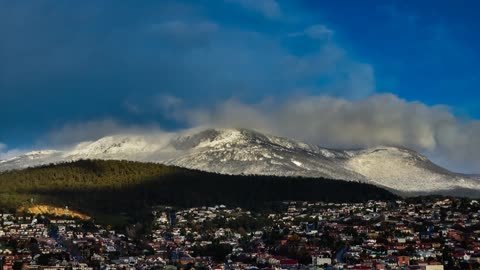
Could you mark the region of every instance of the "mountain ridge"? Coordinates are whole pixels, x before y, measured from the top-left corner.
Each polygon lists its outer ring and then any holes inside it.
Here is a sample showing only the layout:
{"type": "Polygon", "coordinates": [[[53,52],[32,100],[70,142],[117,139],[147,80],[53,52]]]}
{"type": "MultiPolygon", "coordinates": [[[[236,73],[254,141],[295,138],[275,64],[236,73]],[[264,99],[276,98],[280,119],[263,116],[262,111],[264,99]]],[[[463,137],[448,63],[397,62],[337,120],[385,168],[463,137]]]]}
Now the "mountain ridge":
{"type": "Polygon", "coordinates": [[[480,182],[474,178],[452,172],[433,163],[425,156],[413,150],[401,147],[383,146],[354,150],[340,150],[330,149],[294,140],[271,135],[248,129],[206,129],[202,130],[192,130],[178,134],[169,134],[165,136],[145,135],[115,135],[102,138],[96,141],[80,143],[68,150],[47,150],[35,152],[0,162],[0,171],[82,159],[106,159],[154,162],[210,172],[237,175],[243,174],[260,175],[315,177],[371,183],[398,193],[414,194],[419,193],[439,194],[451,190],[466,189],[480,192],[480,182]]]}

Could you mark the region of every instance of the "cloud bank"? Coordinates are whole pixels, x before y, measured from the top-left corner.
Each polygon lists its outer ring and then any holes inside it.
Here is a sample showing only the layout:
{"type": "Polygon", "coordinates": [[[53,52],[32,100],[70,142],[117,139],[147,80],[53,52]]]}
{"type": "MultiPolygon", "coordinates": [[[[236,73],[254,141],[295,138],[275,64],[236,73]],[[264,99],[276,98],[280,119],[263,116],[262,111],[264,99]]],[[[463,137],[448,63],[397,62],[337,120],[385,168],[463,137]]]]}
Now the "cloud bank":
{"type": "Polygon", "coordinates": [[[174,115],[179,121],[183,121],[194,127],[235,127],[250,128],[296,139],[328,147],[339,148],[347,148],[370,147],[381,145],[397,146],[411,148],[426,154],[450,168],[471,171],[475,171],[480,164],[480,121],[463,120],[456,117],[447,106],[429,106],[419,102],[409,102],[391,94],[382,94],[355,101],[340,98],[325,96],[298,96],[285,101],[269,100],[255,104],[247,104],[234,99],[226,101],[210,108],[199,108],[191,110],[179,107],[174,115]]]}
{"type": "MultiPolygon", "coordinates": [[[[429,106],[420,102],[409,102],[391,94],[380,94],[357,100],[351,100],[323,95],[317,96],[297,96],[282,100],[271,98],[258,103],[247,103],[233,98],[209,107],[203,106],[192,108],[177,98],[169,96],[158,99],[158,107],[165,107],[157,112],[168,117],[188,128],[196,129],[213,128],[247,128],[291,138],[326,147],[346,149],[372,147],[381,145],[405,147],[416,150],[427,155],[440,164],[452,170],[467,172],[477,172],[480,165],[480,121],[457,118],[447,106],[429,106]]],[[[124,125],[112,119],[71,124],[48,134],[49,143],[57,145],[67,145],[115,134],[132,134],[159,135],[168,133],[155,124],[144,126],[124,125]]]]}
{"type": "Polygon", "coordinates": [[[50,145],[55,148],[68,147],[76,143],[96,140],[106,136],[120,134],[160,134],[164,132],[155,124],[138,126],[139,125],[125,125],[116,120],[109,118],[110,119],[95,120],[86,122],[72,123],[65,125],[48,133],[42,140],[44,144],[50,145]]]}

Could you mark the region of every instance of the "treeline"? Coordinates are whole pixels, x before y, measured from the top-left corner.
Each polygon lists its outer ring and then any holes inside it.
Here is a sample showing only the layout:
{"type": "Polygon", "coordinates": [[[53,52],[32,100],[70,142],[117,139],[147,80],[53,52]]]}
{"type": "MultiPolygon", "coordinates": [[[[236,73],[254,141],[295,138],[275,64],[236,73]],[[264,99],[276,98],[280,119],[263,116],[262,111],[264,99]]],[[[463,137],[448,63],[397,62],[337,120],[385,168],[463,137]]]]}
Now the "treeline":
{"type": "Polygon", "coordinates": [[[91,189],[118,188],[137,184],[143,182],[146,178],[154,176],[159,177],[179,171],[184,171],[181,168],[152,163],[146,163],[127,161],[80,160],[80,161],[53,164],[21,170],[17,170],[0,173],[0,182],[2,186],[2,192],[12,191],[17,192],[42,191],[72,189],[91,189]]]}
{"type": "Polygon", "coordinates": [[[358,202],[374,199],[385,200],[396,199],[395,195],[381,188],[367,184],[317,178],[304,178],[261,176],[237,176],[209,173],[162,165],[158,164],[121,161],[84,160],[75,162],[40,167],[18,171],[0,173],[0,206],[9,207],[17,207],[21,204],[28,204],[32,198],[37,203],[47,203],[62,206],[68,205],[73,208],[90,213],[142,215],[153,205],[165,204],[184,207],[223,204],[254,209],[259,209],[271,202],[290,200],[301,201],[358,202]]]}

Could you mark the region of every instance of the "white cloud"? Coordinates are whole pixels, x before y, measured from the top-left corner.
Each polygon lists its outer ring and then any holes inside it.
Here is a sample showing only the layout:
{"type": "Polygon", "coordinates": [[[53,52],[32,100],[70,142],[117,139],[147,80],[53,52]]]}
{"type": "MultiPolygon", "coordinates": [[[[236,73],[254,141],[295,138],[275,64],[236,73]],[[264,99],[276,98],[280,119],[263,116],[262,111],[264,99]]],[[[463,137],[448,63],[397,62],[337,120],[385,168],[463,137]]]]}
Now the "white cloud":
{"type": "Polygon", "coordinates": [[[7,145],[0,142],[0,151],[2,151],[6,149],[7,147],[7,145]]]}
{"type": "Polygon", "coordinates": [[[278,3],[274,0],[226,0],[226,2],[234,3],[240,5],[245,8],[251,10],[255,11],[261,14],[266,17],[271,19],[280,17],[282,14],[282,12],[278,3]]]}
{"type": "Polygon", "coordinates": [[[355,101],[327,96],[307,96],[292,98],[285,101],[268,100],[257,104],[249,104],[240,102],[236,100],[228,100],[212,108],[200,108],[193,110],[184,109],[175,115],[192,126],[213,127],[236,127],[251,128],[312,143],[329,147],[344,148],[369,147],[380,145],[391,145],[411,148],[434,157],[451,168],[474,170],[480,163],[480,121],[464,121],[455,117],[446,106],[429,106],[419,102],[409,102],[390,94],[382,94],[355,101]]]}
{"type": "MultiPolygon", "coordinates": [[[[180,124],[185,124],[187,128],[199,129],[213,127],[249,128],[332,148],[348,148],[369,147],[384,145],[407,147],[428,155],[448,168],[453,169],[475,172],[480,164],[480,121],[459,119],[445,106],[431,106],[418,102],[410,102],[399,98],[392,94],[380,94],[357,100],[351,100],[323,95],[315,96],[298,96],[283,100],[267,99],[259,103],[246,103],[233,99],[218,103],[216,106],[202,106],[193,108],[174,97],[159,100],[159,107],[166,106],[164,110],[160,110],[163,116],[167,113],[180,124]],[[174,101],[173,104],[164,100],[174,101]]],[[[133,126],[123,125],[111,119],[68,125],[49,134],[49,139],[54,146],[62,145],[67,146],[78,142],[98,139],[104,136],[118,134],[141,134],[159,136],[166,133],[157,126],[133,126]]],[[[12,156],[14,152],[0,155],[1,157],[12,156]]]]}
{"type": "Polygon", "coordinates": [[[55,147],[60,147],[69,146],[75,143],[94,140],[110,135],[119,134],[145,134],[155,132],[161,132],[158,126],[154,125],[155,124],[145,126],[125,125],[112,119],[103,119],[80,123],[71,123],[64,126],[51,132],[43,139],[46,143],[55,147]]]}

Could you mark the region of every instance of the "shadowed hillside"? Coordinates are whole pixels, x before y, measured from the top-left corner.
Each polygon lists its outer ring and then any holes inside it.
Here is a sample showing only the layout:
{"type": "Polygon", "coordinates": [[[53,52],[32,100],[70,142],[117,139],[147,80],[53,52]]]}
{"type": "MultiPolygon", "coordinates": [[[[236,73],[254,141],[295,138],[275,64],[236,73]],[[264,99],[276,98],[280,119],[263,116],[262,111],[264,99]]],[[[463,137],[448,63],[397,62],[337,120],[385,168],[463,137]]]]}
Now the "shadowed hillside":
{"type": "Polygon", "coordinates": [[[0,207],[13,209],[31,204],[43,203],[62,207],[67,205],[71,208],[80,210],[88,214],[98,213],[112,215],[123,213],[130,215],[140,215],[149,210],[149,206],[160,204],[180,206],[195,206],[210,205],[219,203],[250,208],[260,208],[269,202],[289,200],[342,202],[358,202],[374,199],[393,199],[397,197],[386,190],[367,184],[317,178],[301,178],[262,176],[237,176],[214,174],[157,164],[121,161],[82,160],[74,162],[0,173],[0,207]]]}

